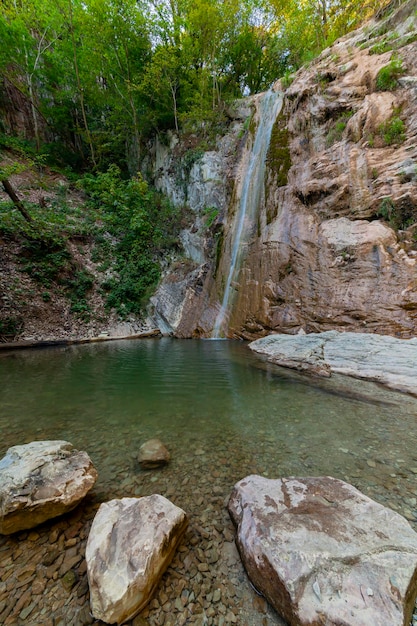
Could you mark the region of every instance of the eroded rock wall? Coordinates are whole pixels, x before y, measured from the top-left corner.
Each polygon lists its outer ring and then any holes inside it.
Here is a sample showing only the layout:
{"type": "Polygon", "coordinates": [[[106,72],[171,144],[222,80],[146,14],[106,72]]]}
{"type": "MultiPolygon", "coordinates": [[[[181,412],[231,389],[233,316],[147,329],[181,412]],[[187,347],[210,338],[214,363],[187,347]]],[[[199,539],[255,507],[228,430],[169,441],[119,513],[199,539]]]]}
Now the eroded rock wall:
{"type": "MultiPolygon", "coordinates": [[[[235,294],[229,321],[229,335],[251,339],[275,331],[288,333],[325,331],[332,329],[371,332],[407,337],[415,336],[417,329],[417,69],[416,16],[410,1],[383,21],[375,22],[335,43],[308,67],[299,71],[285,93],[284,108],[275,125],[267,158],[268,170],[265,182],[265,203],[260,207],[254,236],[249,244],[245,262],[233,284],[235,294]]],[[[216,171],[225,173],[222,184],[236,180],[235,193],[225,193],[220,201],[224,224],[218,224],[217,254],[206,250],[203,258],[192,257],[199,267],[170,277],[171,283],[182,284],[182,300],[174,306],[176,315],[172,328],[179,336],[209,335],[221,300],[239,181],[244,174],[238,163],[251,148],[251,132],[246,132],[246,146],[234,151],[235,165],[231,154],[218,156],[216,171]]],[[[154,306],[162,308],[157,294],[154,306]]],[[[168,290],[166,281],[159,293],[168,290]]]]}

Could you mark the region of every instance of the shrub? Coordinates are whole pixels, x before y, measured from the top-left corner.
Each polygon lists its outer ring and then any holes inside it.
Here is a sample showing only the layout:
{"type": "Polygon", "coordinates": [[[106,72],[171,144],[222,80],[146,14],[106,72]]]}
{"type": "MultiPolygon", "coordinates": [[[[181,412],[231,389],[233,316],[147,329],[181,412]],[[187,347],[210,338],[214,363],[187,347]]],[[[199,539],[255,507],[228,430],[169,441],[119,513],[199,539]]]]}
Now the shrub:
{"type": "MultiPolygon", "coordinates": [[[[177,246],[181,215],[159,194],[150,188],[140,175],[135,178],[124,180],[118,167],[112,164],[107,171],[94,176],[90,174],[83,178],[81,184],[90,197],[90,201],[100,213],[103,224],[102,232],[96,236],[95,258],[112,270],[112,277],[106,280],[102,287],[107,296],[107,305],[117,310],[120,316],[124,317],[130,313],[141,313],[160,276],[160,260],[165,252],[177,246]]],[[[199,157],[196,153],[192,152],[192,157],[199,157]]]]}
{"type": "Polygon", "coordinates": [[[18,317],[11,316],[7,317],[0,318],[0,341],[8,341],[14,339],[23,329],[23,320],[18,317]]]}
{"type": "Polygon", "coordinates": [[[288,88],[292,83],[293,82],[295,77],[294,73],[287,69],[281,78],[281,85],[284,90],[288,88]]]}
{"type": "Polygon", "coordinates": [[[203,213],[205,217],[205,227],[208,229],[212,226],[219,214],[219,210],[218,207],[213,206],[205,207],[203,213]]]}
{"type": "Polygon", "coordinates": [[[391,220],[395,211],[395,206],[393,201],[390,197],[386,197],[382,199],[379,209],[377,213],[378,217],[381,217],[389,222],[391,220]]]}
{"type": "Polygon", "coordinates": [[[59,241],[30,240],[25,242],[22,248],[22,269],[27,273],[35,280],[46,287],[50,287],[52,282],[58,281],[60,275],[68,268],[70,260],[70,254],[66,248],[63,240],[59,241]]]}
{"type": "Polygon", "coordinates": [[[341,140],[348,121],[353,115],[353,111],[347,111],[340,115],[334,123],[334,125],[330,128],[326,138],[326,146],[329,147],[336,142],[341,140]]]}
{"type": "Polygon", "coordinates": [[[402,60],[396,55],[393,55],[391,59],[389,64],[381,68],[378,73],[376,79],[376,89],[379,91],[390,91],[395,90],[398,86],[398,79],[404,72],[404,68],[402,64],[402,60]]]}
{"type": "Polygon", "coordinates": [[[406,129],[405,124],[398,115],[394,113],[393,117],[386,121],[385,123],[381,124],[378,128],[379,133],[382,137],[386,145],[398,144],[404,142],[406,135],[406,129]]]}

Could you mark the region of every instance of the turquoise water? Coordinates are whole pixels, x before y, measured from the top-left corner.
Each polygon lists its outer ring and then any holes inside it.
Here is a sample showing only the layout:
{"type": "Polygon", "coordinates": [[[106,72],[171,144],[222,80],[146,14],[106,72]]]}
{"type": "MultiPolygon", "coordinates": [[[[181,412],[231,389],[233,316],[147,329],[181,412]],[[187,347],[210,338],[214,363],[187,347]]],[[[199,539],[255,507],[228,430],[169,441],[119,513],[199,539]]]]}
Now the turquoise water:
{"type": "Polygon", "coordinates": [[[255,357],[244,342],[161,339],[99,343],[50,349],[0,352],[0,458],[10,446],[38,439],[64,439],[89,453],[99,473],[98,482],[77,512],[38,527],[38,533],[1,538],[2,562],[8,564],[0,577],[3,591],[0,601],[17,603],[6,623],[19,623],[19,603],[35,579],[35,571],[22,587],[19,576],[23,576],[28,563],[42,563],[61,531],[75,538],[81,558],[76,574],[79,580],[69,596],[58,578],[48,578],[45,591],[31,603],[29,624],[42,624],[46,615],[70,626],[90,624],[86,574],[83,561],[86,539],[94,512],[101,502],[113,498],[161,493],[186,511],[190,522],[184,543],[165,574],[153,601],[141,614],[149,626],[175,626],[193,622],[210,626],[235,623],[241,626],[284,626],[284,622],[255,592],[249,584],[233,542],[234,531],[225,505],[235,482],[254,472],[273,478],[287,476],[330,475],[346,480],[368,495],[405,515],[417,530],[417,400],[353,379],[337,377],[327,380],[306,378],[271,366],[255,357]],[[142,471],[136,459],[140,445],[150,437],[160,437],[171,451],[171,462],[160,470],[142,471]],[[201,621],[195,622],[195,598],[200,598],[201,621]],[[178,605],[178,583],[184,591],[184,607],[178,605]],[[211,602],[214,593],[221,593],[221,602],[211,602]],[[208,564],[202,573],[197,569],[201,563],[208,564]]]}
{"type": "MultiPolygon", "coordinates": [[[[173,458],[185,460],[197,453],[204,458],[208,473],[218,467],[221,460],[226,458],[230,483],[254,471],[270,476],[330,474],[349,481],[371,495],[406,512],[411,521],[417,515],[415,481],[417,469],[416,400],[380,388],[373,384],[338,377],[333,381],[297,378],[284,370],[272,369],[253,355],[245,343],[229,341],[182,341],[165,338],[109,342],[2,354],[0,361],[0,454],[6,453],[7,447],[37,439],[65,439],[88,451],[99,471],[102,489],[111,490],[116,467],[120,479],[130,472],[139,446],[146,438],[160,436],[173,453],[173,458]]],[[[201,467],[194,478],[197,484],[201,477],[201,467]]]]}

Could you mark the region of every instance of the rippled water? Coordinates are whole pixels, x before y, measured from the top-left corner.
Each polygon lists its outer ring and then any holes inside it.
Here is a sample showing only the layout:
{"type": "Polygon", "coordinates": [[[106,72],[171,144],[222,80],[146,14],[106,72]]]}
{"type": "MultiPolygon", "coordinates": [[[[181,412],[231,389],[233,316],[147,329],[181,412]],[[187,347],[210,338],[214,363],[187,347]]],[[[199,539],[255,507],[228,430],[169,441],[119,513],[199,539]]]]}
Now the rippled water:
{"type": "Polygon", "coordinates": [[[213,438],[234,442],[246,461],[239,468],[242,475],[253,467],[272,476],[306,473],[336,475],[343,478],[356,477],[364,484],[381,484],[382,477],[402,491],[417,471],[417,401],[363,382],[340,378],[335,383],[313,379],[297,379],[285,370],[273,369],[257,359],[244,343],[224,341],[180,341],[166,338],[102,343],[13,353],[0,357],[0,432],[3,451],[9,446],[40,438],[63,438],[101,458],[104,451],[115,461],[123,462],[127,455],[135,452],[143,439],[158,434],[181,455],[191,454],[193,447],[210,446],[213,438]]]}
{"type": "MultiPolygon", "coordinates": [[[[219,528],[228,521],[223,504],[236,481],[251,473],[259,473],[270,477],[318,475],[331,475],[348,481],[372,497],[404,514],[414,526],[417,519],[417,400],[372,384],[341,377],[325,380],[304,378],[268,365],[255,357],[244,342],[164,339],[111,342],[0,354],[0,456],[11,446],[37,439],[65,439],[89,453],[100,473],[95,492],[98,500],[157,492],[167,495],[191,514],[196,523],[219,528]],[[141,472],[135,459],[141,442],[158,435],[171,451],[172,461],[168,467],[158,472],[141,472]]],[[[239,624],[282,624],[277,616],[271,611],[262,623],[252,616],[239,624]]]]}

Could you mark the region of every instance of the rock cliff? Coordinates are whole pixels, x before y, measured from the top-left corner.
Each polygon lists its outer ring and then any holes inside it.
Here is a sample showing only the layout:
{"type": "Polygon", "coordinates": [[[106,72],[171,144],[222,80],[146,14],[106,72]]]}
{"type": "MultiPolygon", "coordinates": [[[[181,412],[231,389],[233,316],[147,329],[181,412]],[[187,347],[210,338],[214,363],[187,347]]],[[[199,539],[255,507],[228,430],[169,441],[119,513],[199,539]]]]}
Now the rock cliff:
{"type": "MultiPolygon", "coordinates": [[[[340,40],[309,65],[298,71],[289,87],[278,83],[273,89],[284,90],[283,106],[274,123],[266,161],[265,188],[242,261],[232,278],[227,336],[252,339],[275,331],[288,333],[324,331],[334,329],[412,337],[417,329],[417,46],[415,6],[412,0],[340,40]]],[[[168,271],[153,300],[154,314],[162,329],[181,337],[210,336],[221,305],[230,260],[239,196],[257,130],[260,95],[239,107],[227,136],[219,140],[216,150],[202,154],[182,148],[182,161],[178,159],[179,147],[173,139],[171,147],[157,149],[150,166],[157,185],[177,202],[187,202],[195,215],[194,226],[183,234],[186,257],[168,271]]]]}

